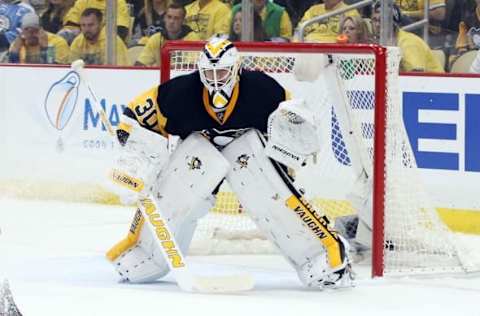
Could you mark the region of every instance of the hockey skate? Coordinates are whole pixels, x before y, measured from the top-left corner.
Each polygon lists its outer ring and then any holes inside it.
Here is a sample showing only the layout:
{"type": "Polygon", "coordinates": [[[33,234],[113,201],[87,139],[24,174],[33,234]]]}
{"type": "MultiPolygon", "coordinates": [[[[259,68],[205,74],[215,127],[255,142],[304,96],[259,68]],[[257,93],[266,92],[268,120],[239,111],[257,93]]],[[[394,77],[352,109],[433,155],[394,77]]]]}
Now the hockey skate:
{"type": "Polygon", "coordinates": [[[347,241],[343,237],[339,236],[341,243],[342,250],[341,251],[343,258],[343,264],[339,267],[332,269],[329,264],[327,253],[325,252],[303,265],[297,272],[302,282],[311,288],[324,289],[333,289],[350,287],[354,287],[355,272],[354,274],[349,256],[350,247],[347,241]]]}

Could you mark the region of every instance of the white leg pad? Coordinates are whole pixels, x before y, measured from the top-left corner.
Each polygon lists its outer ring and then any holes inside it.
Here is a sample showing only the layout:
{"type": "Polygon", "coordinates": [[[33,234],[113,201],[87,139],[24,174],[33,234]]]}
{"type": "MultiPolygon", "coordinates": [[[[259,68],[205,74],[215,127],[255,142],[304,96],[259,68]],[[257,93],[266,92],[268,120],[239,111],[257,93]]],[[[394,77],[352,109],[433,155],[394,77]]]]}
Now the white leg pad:
{"type": "MultiPolygon", "coordinates": [[[[174,233],[182,251],[186,252],[191,241],[198,219],[207,213],[212,204],[211,193],[226,174],[229,168],[229,164],[223,157],[221,153],[202,136],[198,134],[193,134],[183,141],[172,155],[169,162],[158,178],[158,186],[156,195],[158,207],[164,210],[164,215],[174,233]]],[[[106,255],[121,275],[122,279],[132,282],[147,282],[155,280],[165,275],[169,270],[167,265],[148,228],[143,226],[143,219],[137,210],[129,235],[126,239],[115,246],[106,255]]]]}
{"type": "MultiPolygon", "coordinates": [[[[112,262],[116,270],[120,275],[122,281],[127,281],[133,283],[144,283],[154,281],[166,275],[169,271],[167,263],[164,260],[159,248],[157,249],[149,229],[143,223],[139,223],[138,234],[138,240],[133,245],[123,250],[112,262]]],[[[186,252],[191,241],[196,227],[196,220],[184,222],[176,234],[179,236],[178,243],[182,252],[186,252]]],[[[207,211],[212,203],[205,204],[201,203],[197,208],[202,213],[206,206],[207,211]]],[[[135,218],[141,217],[141,211],[137,210],[135,218]]],[[[132,233],[132,230],[129,230],[129,237],[132,233]]],[[[135,225],[132,222],[132,227],[135,225]]],[[[116,248],[115,246],[111,251],[116,248]]]]}
{"type": "Polygon", "coordinates": [[[345,270],[348,264],[346,248],[347,244],[344,240],[340,240],[337,235],[328,228],[328,220],[319,214],[309,205],[305,202],[281,167],[270,159],[264,153],[264,141],[261,135],[255,131],[249,131],[231,143],[222,151],[226,159],[230,161],[232,166],[227,176],[228,180],[246,211],[266,235],[280,250],[297,271],[302,281],[309,286],[316,286],[315,281],[323,282],[325,276],[337,271],[345,270]]]}

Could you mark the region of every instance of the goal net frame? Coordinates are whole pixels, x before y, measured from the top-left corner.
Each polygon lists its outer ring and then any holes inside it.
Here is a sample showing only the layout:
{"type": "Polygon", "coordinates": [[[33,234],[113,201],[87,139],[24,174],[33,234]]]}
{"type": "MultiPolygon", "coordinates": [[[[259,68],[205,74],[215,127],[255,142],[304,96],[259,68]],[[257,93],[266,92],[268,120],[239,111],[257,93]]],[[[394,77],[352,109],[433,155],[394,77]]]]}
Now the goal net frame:
{"type": "MultiPolygon", "coordinates": [[[[289,51],[293,50],[297,53],[323,53],[327,54],[333,52],[341,54],[371,54],[375,56],[375,70],[374,74],[375,96],[375,110],[374,119],[375,129],[373,166],[373,202],[372,269],[372,276],[377,277],[383,276],[384,268],[384,205],[385,187],[383,184],[385,181],[385,135],[386,115],[385,115],[387,71],[387,48],[377,45],[357,44],[353,45],[337,44],[295,43],[296,44],[284,43],[244,42],[236,42],[235,45],[240,52],[256,52],[258,51],[271,53],[289,51]]],[[[204,46],[206,42],[196,41],[167,41],[161,51],[161,83],[170,79],[170,75],[171,66],[170,57],[173,51],[184,50],[196,50],[200,51],[204,46]]]]}
{"type": "MultiPolygon", "coordinates": [[[[324,131],[319,135],[328,134],[333,138],[323,140],[341,147],[331,148],[336,156],[340,148],[342,161],[335,157],[343,165],[349,165],[355,177],[334,173],[335,178],[343,179],[343,184],[353,188],[340,187],[340,192],[347,194],[342,198],[368,222],[372,229],[371,246],[371,273],[373,277],[421,274],[455,274],[459,272],[480,272],[480,257],[471,259],[466,244],[458,241],[463,236],[454,236],[440,219],[422,183],[403,121],[399,90],[398,73],[400,54],[398,48],[389,48],[376,45],[358,44],[281,43],[258,42],[239,42],[235,44],[243,58],[245,69],[262,70],[281,81],[290,78],[285,83],[287,89],[293,88],[293,96],[308,98],[317,110],[331,108],[330,125],[325,121],[319,122],[324,131]],[[299,60],[305,60],[308,68],[314,66],[315,55],[328,54],[330,62],[321,73],[321,82],[316,80],[310,88],[300,93],[301,80],[295,78],[293,70],[299,60]],[[326,96],[329,101],[320,100],[326,96]]],[[[233,221],[218,225],[217,219],[232,211],[227,205],[235,199],[234,194],[220,191],[217,197],[220,207],[215,207],[211,218],[202,219],[205,234],[197,239],[207,243],[208,247],[231,252],[229,246],[217,247],[216,240],[222,241],[231,231],[234,236],[246,236],[230,240],[250,240],[248,218],[242,216],[241,205],[237,205],[233,221]],[[236,224],[241,224],[242,229],[237,230],[236,224]]],[[[167,41],[161,52],[161,83],[175,76],[196,70],[196,58],[206,42],[167,41]]],[[[315,173],[327,171],[316,176],[325,182],[308,183],[319,188],[318,196],[307,196],[322,213],[338,218],[348,214],[336,210],[347,210],[327,187],[333,179],[328,171],[330,158],[326,151],[321,151],[320,162],[328,164],[305,170],[313,173],[306,178],[315,178],[315,173]]],[[[299,185],[306,185],[305,178],[298,176],[299,185]]]]}

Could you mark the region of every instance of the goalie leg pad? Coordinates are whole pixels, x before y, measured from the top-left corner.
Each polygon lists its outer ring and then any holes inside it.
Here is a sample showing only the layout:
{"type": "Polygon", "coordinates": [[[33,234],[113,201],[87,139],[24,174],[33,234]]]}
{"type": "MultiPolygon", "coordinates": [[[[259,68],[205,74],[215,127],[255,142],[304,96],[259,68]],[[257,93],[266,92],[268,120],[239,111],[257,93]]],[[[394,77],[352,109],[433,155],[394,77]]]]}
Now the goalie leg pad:
{"type": "MultiPolygon", "coordinates": [[[[167,264],[163,260],[160,250],[155,248],[153,236],[148,228],[144,225],[144,221],[140,208],[145,208],[146,206],[140,204],[137,209],[129,231],[127,237],[118,243],[107,252],[107,257],[121,276],[121,280],[133,283],[142,283],[154,281],[166,275],[169,271],[167,264]]],[[[196,221],[187,221],[181,225],[180,229],[176,233],[179,237],[177,241],[182,252],[186,252],[191,241],[196,227],[196,221]]],[[[197,209],[201,212],[211,206],[210,202],[208,205],[202,204],[197,209]]]]}
{"type": "MultiPolygon", "coordinates": [[[[165,217],[174,233],[182,251],[186,252],[191,241],[198,219],[207,213],[211,206],[211,193],[226,174],[229,168],[229,164],[223,157],[221,153],[202,136],[195,134],[190,136],[178,146],[177,150],[173,153],[169,162],[159,176],[155,196],[158,207],[162,209],[165,217]]],[[[143,226],[142,212],[138,209],[128,235],[126,239],[115,246],[107,253],[107,257],[113,264],[124,280],[132,282],[146,282],[155,280],[168,273],[168,267],[148,228],[143,226]]],[[[146,207],[140,203],[139,207],[146,207]]]]}
{"type": "Polygon", "coordinates": [[[264,152],[265,141],[257,131],[249,131],[228,145],[223,151],[224,155],[231,162],[232,167],[227,175],[228,180],[246,211],[293,266],[297,271],[302,282],[307,286],[318,287],[337,285],[344,279],[350,279],[351,275],[350,266],[347,254],[348,243],[329,227],[328,219],[320,214],[309,205],[295,188],[282,166],[267,157],[264,152]]]}

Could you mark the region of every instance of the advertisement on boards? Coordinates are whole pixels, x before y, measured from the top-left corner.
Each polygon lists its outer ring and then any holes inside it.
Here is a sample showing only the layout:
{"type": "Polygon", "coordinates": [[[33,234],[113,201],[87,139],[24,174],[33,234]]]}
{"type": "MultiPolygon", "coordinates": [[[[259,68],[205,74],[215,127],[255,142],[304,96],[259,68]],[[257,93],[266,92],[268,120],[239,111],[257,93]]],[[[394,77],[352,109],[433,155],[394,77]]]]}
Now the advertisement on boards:
{"type": "MultiPolygon", "coordinates": [[[[0,166],[0,183],[22,182],[72,184],[81,183],[85,186],[98,185],[106,186],[104,176],[112,165],[118,144],[112,139],[103,125],[93,103],[93,99],[77,74],[68,68],[14,67],[1,66],[0,71],[0,123],[4,132],[0,134],[0,142],[4,148],[0,166]]],[[[480,210],[477,188],[480,181],[480,92],[478,88],[478,78],[449,77],[401,76],[399,82],[401,95],[399,103],[402,107],[404,125],[423,180],[436,205],[441,207],[480,210]]],[[[123,107],[138,94],[157,84],[161,78],[158,69],[109,69],[93,68],[86,71],[90,82],[112,126],[118,125],[123,107]]],[[[332,111],[326,108],[324,112],[332,117],[331,123],[321,127],[327,129],[328,137],[341,137],[341,132],[332,111]]],[[[339,155],[346,158],[342,164],[349,166],[348,152],[331,147],[329,155],[338,162],[339,155]]],[[[328,187],[322,186],[322,190],[334,189],[333,181],[328,187]]],[[[307,94],[319,95],[319,91],[306,92],[307,94]]]]}
{"type": "MultiPolygon", "coordinates": [[[[16,180],[38,183],[45,181],[49,183],[72,183],[95,184],[102,183],[103,176],[112,165],[118,143],[111,137],[102,123],[93,103],[93,99],[88,90],[82,83],[78,74],[68,68],[14,67],[0,67],[1,88],[9,93],[1,93],[0,122],[5,132],[0,137],[4,151],[1,167],[1,181],[16,180]]],[[[123,109],[130,100],[143,91],[148,89],[159,82],[159,70],[140,70],[91,68],[84,71],[110,122],[114,127],[118,124],[123,109]]]]}

